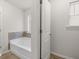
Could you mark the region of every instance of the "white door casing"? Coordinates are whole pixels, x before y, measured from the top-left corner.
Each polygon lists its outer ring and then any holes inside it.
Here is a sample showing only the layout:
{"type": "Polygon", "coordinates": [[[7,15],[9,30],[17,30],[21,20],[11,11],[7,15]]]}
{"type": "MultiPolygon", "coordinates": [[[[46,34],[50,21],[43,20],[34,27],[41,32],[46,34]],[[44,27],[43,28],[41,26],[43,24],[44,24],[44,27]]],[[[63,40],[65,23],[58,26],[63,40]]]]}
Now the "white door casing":
{"type": "MultiPolygon", "coordinates": [[[[3,9],[1,5],[0,7],[0,53],[2,53],[3,47],[3,9]]],[[[0,2],[1,2],[1,1],[0,0],[0,2]]]]}

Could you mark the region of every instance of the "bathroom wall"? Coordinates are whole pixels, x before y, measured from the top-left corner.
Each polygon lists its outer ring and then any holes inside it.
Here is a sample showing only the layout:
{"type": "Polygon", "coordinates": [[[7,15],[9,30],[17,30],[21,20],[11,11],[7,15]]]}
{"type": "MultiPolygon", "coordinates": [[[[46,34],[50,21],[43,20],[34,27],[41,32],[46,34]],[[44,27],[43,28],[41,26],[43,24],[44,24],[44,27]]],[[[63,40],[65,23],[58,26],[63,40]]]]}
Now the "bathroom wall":
{"type": "Polygon", "coordinates": [[[52,37],[51,42],[52,40],[51,44],[51,48],[52,46],[51,51],[51,52],[55,52],[60,54],[63,55],[67,56],[72,57],[75,59],[79,59],[79,45],[78,47],[79,43],[79,30],[75,31],[77,30],[70,30],[66,29],[66,26],[69,19],[69,4],[68,0],[52,0],[52,27],[51,25],[52,29],[51,32],[52,30],[52,37]]]}
{"type": "Polygon", "coordinates": [[[4,17],[6,26],[5,24],[6,28],[7,26],[6,30],[9,32],[19,32],[23,31],[23,13],[20,9],[16,8],[17,7],[10,4],[11,3],[6,3],[4,6],[4,17]]]}
{"type": "Polygon", "coordinates": [[[19,9],[12,5],[6,1],[2,1],[1,3],[0,1],[0,6],[2,6],[3,10],[3,14],[2,12],[3,16],[3,27],[2,32],[3,30],[3,46],[4,44],[3,48],[4,50],[2,51],[6,51],[8,48],[8,33],[15,32],[22,32],[24,30],[23,27],[23,12],[19,9]]]}

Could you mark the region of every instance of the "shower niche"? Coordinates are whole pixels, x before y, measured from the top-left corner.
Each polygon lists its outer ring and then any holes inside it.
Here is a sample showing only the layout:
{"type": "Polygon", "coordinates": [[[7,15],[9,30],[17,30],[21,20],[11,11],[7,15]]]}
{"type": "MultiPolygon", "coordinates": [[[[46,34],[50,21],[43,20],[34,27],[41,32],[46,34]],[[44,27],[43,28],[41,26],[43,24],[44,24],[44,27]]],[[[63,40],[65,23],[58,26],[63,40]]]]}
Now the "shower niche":
{"type": "Polygon", "coordinates": [[[75,30],[79,30],[79,1],[75,0],[71,2],[69,2],[69,18],[67,28],[70,29],[75,30]]]}

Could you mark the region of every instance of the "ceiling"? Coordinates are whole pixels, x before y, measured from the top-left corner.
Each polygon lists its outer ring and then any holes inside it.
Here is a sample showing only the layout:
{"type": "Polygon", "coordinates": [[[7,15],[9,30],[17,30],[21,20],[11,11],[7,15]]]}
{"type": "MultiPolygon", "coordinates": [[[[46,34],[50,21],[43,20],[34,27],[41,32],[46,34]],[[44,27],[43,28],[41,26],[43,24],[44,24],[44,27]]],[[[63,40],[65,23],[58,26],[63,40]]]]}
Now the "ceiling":
{"type": "Polygon", "coordinates": [[[30,8],[32,5],[32,0],[7,0],[8,2],[14,5],[19,8],[24,9],[30,8]]]}

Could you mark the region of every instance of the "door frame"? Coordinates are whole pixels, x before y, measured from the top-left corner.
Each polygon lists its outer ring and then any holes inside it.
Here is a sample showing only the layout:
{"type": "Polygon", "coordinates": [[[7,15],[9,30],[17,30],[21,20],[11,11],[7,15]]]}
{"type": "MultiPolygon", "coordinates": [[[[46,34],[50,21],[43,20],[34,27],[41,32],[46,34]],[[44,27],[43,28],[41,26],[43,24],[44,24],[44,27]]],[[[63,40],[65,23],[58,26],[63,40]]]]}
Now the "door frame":
{"type": "Polygon", "coordinates": [[[42,59],[42,52],[41,54],[42,50],[41,48],[42,46],[42,4],[43,0],[40,0],[40,59],[42,59]]]}
{"type": "Polygon", "coordinates": [[[33,0],[32,11],[32,22],[31,20],[32,24],[31,22],[31,27],[32,35],[31,33],[32,42],[31,40],[32,46],[32,55],[31,59],[40,59],[40,0],[33,0]]]}
{"type": "MultiPolygon", "coordinates": [[[[40,59],[44,59],[42,57],[42,32],[43,34],[42,25],[42,5],[44,1],[42,0],[40,0],[40,59]]],[[[50,32],[51,30],[51,21],[50,23],[50,32]]],[[[51,5],[51,0],[49,0],[48,1],[51,5]]],[[[51,31],[50,34],[49,33],[50,36],[50,40],[51,38],[51,31]]],[[[51,20],[51,16],[50,17],[50,22],[51,20]]],[[[51,15],[51,13],[49,14],[51,15]]],[[[51,10],[50,9],[50,11],[51,11],[51,10]]],[[[51,51],[50,50],[50,52],[51,52],[51,51]]]]}
{"type": "Polygon", "coordinates": [[[42,46],[41,41],[41,32],[42,34],[41,25],[42,24],[41,19],[42,18],[41,15],[42,17],[41,10],[42,10],[40,4],[41,6],[42,0],[33,0],[32,11],[32,20],[31,23],[32,21],[31,26],[32,35],[31,33],[32,43],[31,41],[32,45],[32,55],[31,59],[42,59],[41,56],[41,44],[42,46]]]}

